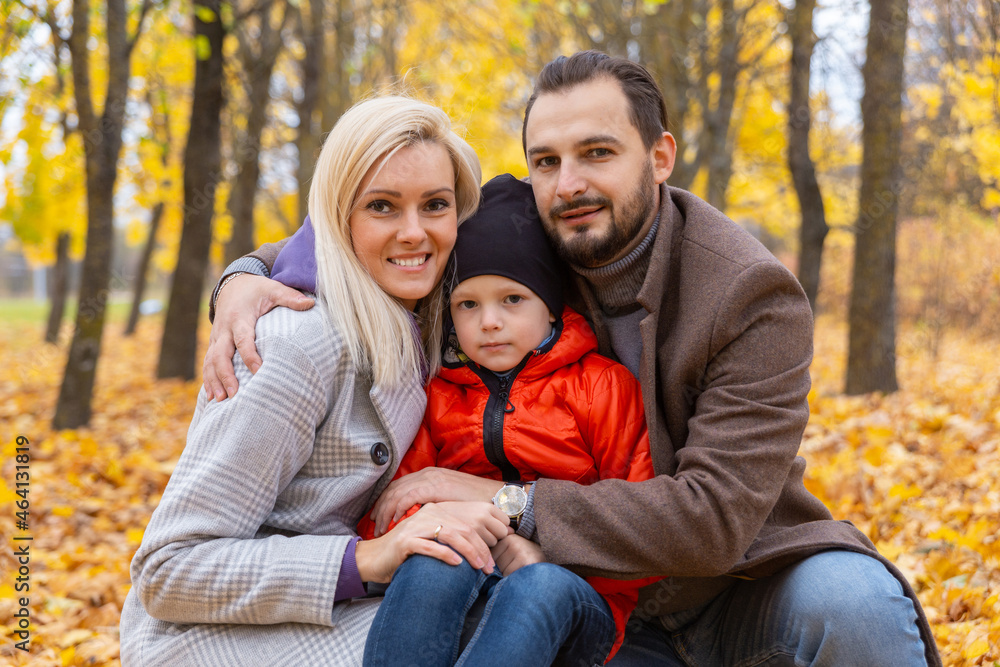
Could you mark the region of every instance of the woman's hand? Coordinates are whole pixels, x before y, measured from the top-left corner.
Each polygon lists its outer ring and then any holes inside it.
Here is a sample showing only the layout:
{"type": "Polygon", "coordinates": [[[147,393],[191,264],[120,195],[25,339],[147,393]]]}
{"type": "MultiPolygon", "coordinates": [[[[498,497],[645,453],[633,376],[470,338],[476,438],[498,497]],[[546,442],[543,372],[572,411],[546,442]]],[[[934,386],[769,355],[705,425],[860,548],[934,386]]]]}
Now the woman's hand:
{"type": "Polygon", "coordinates": [[[463,557],[474,567],[488,573],[492,572],[495,563],[489,550],[510,532],[508,517],[491,503],[477,502],[426,503],[419,511],[399,524],[389,533],[373,539],[358,542],[355,553],[357,566],[363,582],[389,583],[397,567],[410,555],[420,554],[436,558],[452,565],[458,565],[463,557]]]}
{"type": "Polygon", "coordinates": [[[390,483],[376,502],[370,515],[375,522],[375,535],[382,535],[391,522],[399,520],[414,505],[434,502],[457,501],[471,501],[490,502],[504,482],[477,477],[469,474],[442,468],[428,467],[406,475],[390,483]]]}
{"type": "Polygon", "coordinates": [[[511,534],[500,540],[496,545],[491,548],[491,554],[503,575],[506,576],[526,565],[536,563],[547,562],[544,555],[538,544],[517,534],[511,534]]]}
{"type": "Polygon", "coordinates": [[[259,276],[246,273],[234,277],[218,295],[214,323],[211,331],[209,347],[203,365],[203,382],[208,398],[220,401],[235,395],[238,385],[232,361],[234,352],[238,349],[243,362],[255,374],[262,362],[255,345],[255,327],[257,319],[277,306],[283,306],[296,310],[307,310],[314,305],[314,300],[293,289],[273,280],[259,276]]]}

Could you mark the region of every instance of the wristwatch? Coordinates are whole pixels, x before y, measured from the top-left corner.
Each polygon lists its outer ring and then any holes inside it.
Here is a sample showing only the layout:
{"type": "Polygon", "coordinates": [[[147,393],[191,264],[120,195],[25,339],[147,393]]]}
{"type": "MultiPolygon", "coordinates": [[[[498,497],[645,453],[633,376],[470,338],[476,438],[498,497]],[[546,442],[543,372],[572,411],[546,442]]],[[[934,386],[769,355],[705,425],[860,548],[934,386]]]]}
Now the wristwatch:
{"type": "Polygon", "coordinates": [[[515,530],[517,530],[520,519],[527,506],[527,494],[524,489],[524,484],[517,482],[507,482],[500,489],[492,499],[493,504],[502,511],[509,517],[511,527],[515,530]]]}

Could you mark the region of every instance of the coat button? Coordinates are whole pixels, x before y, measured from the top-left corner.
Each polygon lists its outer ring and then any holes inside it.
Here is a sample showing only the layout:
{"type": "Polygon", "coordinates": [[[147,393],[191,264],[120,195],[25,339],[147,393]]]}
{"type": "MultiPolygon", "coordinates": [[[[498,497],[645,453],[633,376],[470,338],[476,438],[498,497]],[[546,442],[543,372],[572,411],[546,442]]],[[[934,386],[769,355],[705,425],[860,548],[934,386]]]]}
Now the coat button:
{"type": "Polygon", "coordinates": [[[373,461],[376,465],[382,466],[389,462],[389,451],[387,446],[383,442],[378,442],[371,447],[370,454],[373,461]]]}

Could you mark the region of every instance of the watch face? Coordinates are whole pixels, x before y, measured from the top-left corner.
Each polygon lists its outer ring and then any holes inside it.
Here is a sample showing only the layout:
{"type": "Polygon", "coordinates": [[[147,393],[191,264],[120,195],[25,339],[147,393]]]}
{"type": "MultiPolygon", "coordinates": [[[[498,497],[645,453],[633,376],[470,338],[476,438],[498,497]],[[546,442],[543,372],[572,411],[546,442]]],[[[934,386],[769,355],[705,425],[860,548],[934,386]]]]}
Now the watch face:
{"type": "Polygon", "coordinates": [[[518,486],[508,485],[501,488],[496,497],[496,506],[507,515],[512,517],[520,515],[525,509],[527,502],[527,495],[523,488],[518,486]]]}

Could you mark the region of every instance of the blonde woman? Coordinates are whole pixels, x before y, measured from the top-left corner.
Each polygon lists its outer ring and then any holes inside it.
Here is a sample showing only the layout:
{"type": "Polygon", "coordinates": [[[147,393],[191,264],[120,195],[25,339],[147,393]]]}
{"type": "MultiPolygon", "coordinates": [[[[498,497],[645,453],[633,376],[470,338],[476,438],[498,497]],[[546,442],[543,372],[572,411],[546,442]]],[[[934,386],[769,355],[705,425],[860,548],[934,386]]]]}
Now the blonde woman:
{"type": "Polygon", "coordinates": [[[279,308],[257,321],[256,338],[263,363],[254,375],[235,358],[241,389],[234,398],[219,402],[200,394],[183,453],[131,566],[133,587],[122,610],[121,651],[123,665],[359,664],[378,599],[364,597],[367,582],[388,582],[396,568],[411,554],[425,554],[456,565],[462,557],[488,573],[494,565],[488,549],[508,532],[507,517],[489,503],[429,503],[399,528],[380,538],[358,542],[353,528],[390,480],[420,424],[425,406],[424,380],[440,366],[442,279],[459,223],[474,212],[479,202],[479,165],[471,149],[454,132],[441,109],[396,96],[361,102],[346,113],[330,133],[317,163],[309,203],[316,239],[318,308],[302,312],[279,308]]]}

